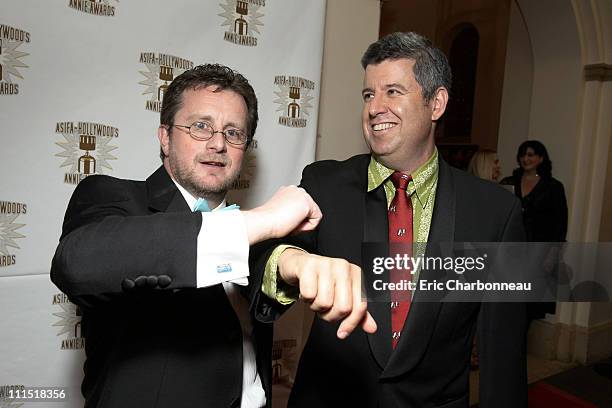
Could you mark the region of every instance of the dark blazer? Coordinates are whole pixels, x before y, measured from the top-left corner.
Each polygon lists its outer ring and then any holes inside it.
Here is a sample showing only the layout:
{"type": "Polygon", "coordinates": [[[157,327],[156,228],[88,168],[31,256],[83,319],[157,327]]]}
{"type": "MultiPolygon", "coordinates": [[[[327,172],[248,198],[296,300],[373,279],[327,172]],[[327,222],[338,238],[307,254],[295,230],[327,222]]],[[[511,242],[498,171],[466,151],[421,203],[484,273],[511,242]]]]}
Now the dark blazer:
{"type": "MultiPolygon", "coordinates": [[[[330,324],[316,317],[301,359],[289,403],[289,407],[425,407],[464,408],[469,406],[469,362],[474,331],[478,320],[478,346],[480,354],[480,407],[526,407],[525,306],[519,303],[461,303],[417,302],[421,294],[417,290],[397,348],[392,353],[391,340],[390,308],[388,302],[370,302],[367,307],[379,325],[377,334],[369,335],[359,329],[345,340],[336,339],[337,324],[330,324]]],[[[293,243],[320,255],[344,258],[361,267],[361,242],[383,242],[388,240],[387,205],[383,186],[367,193],[367,171],[370,155],[360,155],[343,162],[325,161],[309,165],[303,172],[302,185],[313,197],[323,211],[323,218],[316,233],[299,237],[293,243]]],[[[438,182],[426,255],[434,255],[434,242],[487,242],[524,240],[519,201],[501,187],[452,168],[440,159],[438,182]]],[[[251,250],[253,260],[261,268],[270,250],[262,244],[251,250]]],[[[422,271],[420,279],[431,278],[428,271],[422,271]]]]}
{"type": "MultiPolygon", "coordinates": [[[[520,171],[515,170],[514,175],[503,179],[500,184],[513,185],[515,194],[521,201],[523,220],[527,242],[565,242],[568,222],[568,208],[563,184],[552,177],[542,176],[531,192],[523,197],[521,187],[521,180],[520,171]]],[[[552,314],[556,313],[556,302],[534,302],[527,305],[527,314],[528,322],[534,319],[544,318],[547,313],[552,314]]],[[[558,270],[551,273],[553,279],[558,270]]]]}
{"type": "MultiPolygon", "coordinates": [[[[91,176],[81,182],[72,196],[65,217],[61,239],[52,264],[51,279],[82,311],[82,331],[86,341],[86,359],[82,387],[87,407],[215,407],[239,407],[242,390],[242,334],[239,321],[221,285],[196,289],[196,244],[202,220],[200,213],[192,213],[164,168],[160,168],[144,182],[118,179],[106,176],[91,176]]],[[[271,326],[254,322],[258,368],[270,407],[271,345],[271,326]]],[[[250,300],[256,298],[262,277],[251,274],[249,287],[242,291],[250,300]]]]}
{"type": "Polygon", "coordinates": [[[568,208],[563,184],[559,181],[552,177],[542,177],[530,193],[523,197],[521,187],[521,177],[517,175],[504,178],[500,183],[514,186],[515,195],[521,200],[523,212],[523,218],[526,234],[527,241],[532,242],[565,242],[566,238],[568,219],[568,208]]]}

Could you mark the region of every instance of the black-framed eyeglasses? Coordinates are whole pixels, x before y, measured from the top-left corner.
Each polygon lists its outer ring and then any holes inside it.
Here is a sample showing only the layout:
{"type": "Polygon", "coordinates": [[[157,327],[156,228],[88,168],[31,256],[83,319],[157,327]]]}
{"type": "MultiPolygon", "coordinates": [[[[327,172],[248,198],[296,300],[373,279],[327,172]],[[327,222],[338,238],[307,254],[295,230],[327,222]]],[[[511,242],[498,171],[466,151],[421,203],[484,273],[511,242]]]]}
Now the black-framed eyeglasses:
{"type": "Polygon", "coordinates": [[[217,133],[222,134],[227,142],[233,145],[244,145],[247,140],[247,135],[243,130],[234,128],[229,128],[225,130],[215,130],[208,122],[197,121],[189,126],[183,125],[172,125],[176,127],[188,129],[190,136],[194,139],[200,141],[206,141],[212,138],[217,133]]]}

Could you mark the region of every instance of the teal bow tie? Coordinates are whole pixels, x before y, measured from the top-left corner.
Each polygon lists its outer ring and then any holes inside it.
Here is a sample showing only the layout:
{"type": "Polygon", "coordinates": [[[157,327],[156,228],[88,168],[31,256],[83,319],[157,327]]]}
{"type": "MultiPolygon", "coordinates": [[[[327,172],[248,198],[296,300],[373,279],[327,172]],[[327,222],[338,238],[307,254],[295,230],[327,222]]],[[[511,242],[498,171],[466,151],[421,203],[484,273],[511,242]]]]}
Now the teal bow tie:
{"type": "MultiPolygon", "coordinates": [[[[209,212],[211,211],[207,201],[201,198],[199,198],[196,202],[192,211],[209,212]]],[[[220,209],[219,211],[233,210],[237,210],[240,208],[237,204],[233,204],[220,209]]]]}

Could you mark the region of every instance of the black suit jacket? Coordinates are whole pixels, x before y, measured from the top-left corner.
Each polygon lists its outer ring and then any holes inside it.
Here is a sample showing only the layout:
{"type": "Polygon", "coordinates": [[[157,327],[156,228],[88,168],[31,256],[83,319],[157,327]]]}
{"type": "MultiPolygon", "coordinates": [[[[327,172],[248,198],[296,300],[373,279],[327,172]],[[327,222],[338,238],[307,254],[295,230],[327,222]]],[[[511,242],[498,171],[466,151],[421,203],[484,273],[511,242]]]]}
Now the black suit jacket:
{"type": "Polygon", "coordinates": [[[552,177],[542,177],[530,193],[523,197],[521,189],[521,178],[518,174],[503,179],[500,183],[507,185],[513,185],[516,196],[521,200],[523,211],[523,218],[526,234],[527,241],[534,242],[565,242],[566,238],[568,219],[568,209],[563,184],[559,181],[552,177]]]}
{"type": "MultiPolygon", "coordinates": [[[[82,331],[86,341],[86,359],[82,389],[88,407],[239,407],[242,389],[242,334],[239,321],[221,285],[196,289],[196,244],[202,220],[200,213],[193,213],[162,166],[144,182],[118,179],[106,176],[92,176],[82,181],[73,194],[66,213],[61,239],[52,263],[51,280],[82,309],[82,331]]],[[[271,326],[254,322],[258,368],[270,406],[271,326]]],[[[249,287],[243,290],[248,299],[255,299],[261,284],[261,276],[251,275],[249,287]]]]}
{"type": "MultiPolygon", "coordinates": [[[[336,338],[337,325],[315,318],[310,335],[302,355],[289,403],[289,407],[428,407],[463,408],[469,406],[469,363],[473,334],[478,320],[478,346],[480,354],[480,407],[526,407],[525,316],[524,303],[449,303],[416,301],[421,294],[417,291],[397,348],[392,353],[391,340],[390,308],[388,302],[370,302],[367,307],[377,322],[379,331],[371,336],[359,329],[343,341],[336,338]]],[[[383,242],[388,240],[387,205],[383,186],[367,193],[367,171],[370,155],[360,155],[343,162],[325,161],[310,165],[303,172],[302,185],[313,197],[323,211],[323,218],[316,233],[301,236],[292,243],[321,255],[342,258],[361,266],[361,242],[383,242]]],[[[436,255],[433,243],[446,242],[524,241],[519,201],[500,187],[452,168],[440,159],[438,182],[426,256],[436,255]]],[[[251,250],[252,258],[262,268],[270,250],[263,244],[251,250]]],[[[423,271],[419,279],[435,277],[423,271]]]]}
{"type": "MultiPolygon", "coordinates": [[[[530,193],[523,197],[521,187],[521,177],[515,169],[515,174],[502,180],[499,184],[513,185],[515,194],[521,200],[523,220],[526,234],[526,240],[530,242],[565,242],[566,238],[568,219],[568,209],[563,184],[559,181],[552,177],[542,177],[530,193]]],[[[527,315],[528,321],[545,317],[546,313],[552,314],[556,313],[556,302],[532,302],[527,305],[527,315]]],[[[555,269],[551,274],[551,279],[555,280],[555,275],[559,272],[555,269]]]]}

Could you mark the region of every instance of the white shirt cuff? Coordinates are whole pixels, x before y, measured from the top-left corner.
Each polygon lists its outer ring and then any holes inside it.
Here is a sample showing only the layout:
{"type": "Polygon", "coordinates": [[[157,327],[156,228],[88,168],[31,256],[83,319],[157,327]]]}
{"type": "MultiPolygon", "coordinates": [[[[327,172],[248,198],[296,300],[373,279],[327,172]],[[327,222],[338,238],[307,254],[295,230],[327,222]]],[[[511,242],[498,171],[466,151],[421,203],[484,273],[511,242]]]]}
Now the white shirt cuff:
{"type": "Polygon", "coordinates": [[[202,213],[202,225],[197,238],[197,288],[206,287],[225,282],[230,282],[245,286],[248,285],[249,270],[248,265],[249,246],[245,222],[242,213],[236,210],[218,211],[202,213]]]}

